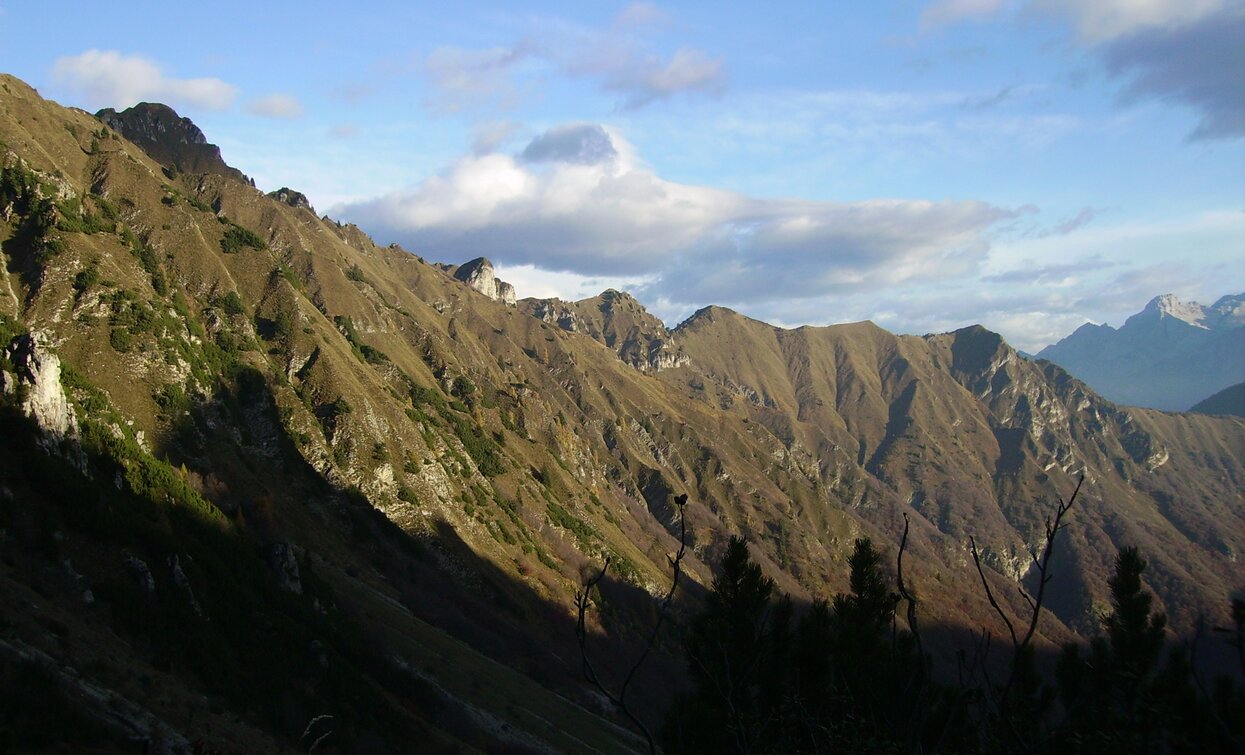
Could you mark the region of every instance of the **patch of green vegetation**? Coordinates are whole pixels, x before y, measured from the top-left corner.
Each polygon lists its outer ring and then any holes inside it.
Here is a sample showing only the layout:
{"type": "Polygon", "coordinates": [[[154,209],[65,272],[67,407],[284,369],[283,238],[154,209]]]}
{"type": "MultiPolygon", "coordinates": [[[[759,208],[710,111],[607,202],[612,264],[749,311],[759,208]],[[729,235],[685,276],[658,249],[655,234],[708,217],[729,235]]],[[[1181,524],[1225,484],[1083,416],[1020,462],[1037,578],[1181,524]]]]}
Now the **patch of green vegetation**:
{"type": "Polygon", "coordinates": [[[125,353],[130,351],[133,345],[133,336],[127,328],[123,327],[115,327],[111,330],[109,342],[111,347],[116,351],[120,353],[125,353]]]}
{"type": "Polygon", "coordinates": [[[366,278],[360,266],[356,263],[347,271],[346,276],[349,280],[356,282],[366,282],[366,278]]]}
{"type": "Polygon", "coordinates": [[[474,462],[480,473],[488,477],[495,476],[505,471],[500,448],[494,440],[476,424],[461,416],[448,412],[443,415],[463,445],[464,449],[474,462]]]}
{"type": "Polygon", "coordinates": [[[598,537],[595,529],[570,513],[555,501],[546,501],[546,511],[550,521],[556,525],[572,532],[582,549],[589,546],[593,538],[598,537]]]}
{"type": "Polygon", "coordinates": [[[233,316],[243,315],[244,311],[244,305],[242,300],[237,291],[231,291],[216,300],[217,305],[228,315],[233,316]]]}
{"type": "Polygon", "coordinates": [[[0,209],[10,210],[18,219],[16,236],[23,238],[33,253],[37,264],[42,265],[65,250],[63,243],[51,234],[57,223],[57,210],[52,198],[55,194],[55,188],[40,179],[34,171],[28,168],[18,159],[13,164],[0,166],[0,209]]]}
{"type": "Polygon", "coordinates": [[[99,268],[98,260],[92,260],[86,267],[75,275],[72,285],[75,293],[75,301],[80,300],[87,290],[99,283],[101,276],[99,268]]]}
{"type": "Polygon", "coordinates": [[[86,209],[79,198],[72,197],[56,204],[61,217],[56,222],[57,229],[63,232],[91,234],[115,231],[116,225],[115,221],[94,213],[86,209]]]}
{"type": "Polygon", "coordinates": [[[302,280],[292,268],[286,265],[282,264],[277,267],[275,272],[288,283],[297,291],[304,292],[304,284],[302,280]]]}
{"type": "Polygon", "coordinates": [[[351,317],[344,315],[334,316],[334,323],[351,345],[352,350],[359,359],[370,364],[382,364],[390,361],[387,355],[363,341],[355,327],[351,317]]]}
{"type": "Polygon", "coordinates": [[[162,416],[169,420],[173,420],[181,416],[191,408],[190,398],[179,383],[168,383],[160,391],[155,394],[154,398],[162,416]]]}
{"type": "Polygon", "coordinates": [[[255,232],[228,221],[228,226],[220,242],[221,249],[225,253],[236,253],[247,247],[261,251],[267,249],[267,243],[255,232]]]}

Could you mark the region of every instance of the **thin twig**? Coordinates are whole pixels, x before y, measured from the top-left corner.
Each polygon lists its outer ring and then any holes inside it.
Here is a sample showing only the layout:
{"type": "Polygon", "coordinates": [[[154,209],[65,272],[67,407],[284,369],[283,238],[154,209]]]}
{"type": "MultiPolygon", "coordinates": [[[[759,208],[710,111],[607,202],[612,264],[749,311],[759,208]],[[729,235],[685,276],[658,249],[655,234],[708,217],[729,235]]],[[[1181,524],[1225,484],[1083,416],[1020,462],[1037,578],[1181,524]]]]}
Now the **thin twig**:
{"type": "Polygon", "coordinates": [[[673,557],[667,557],[672,569],[672,576],[670,588],[659,605],[658,617],[639,657],[630,668],[617,694],[611,693],[602,682],[593,667],[587,649],[586,617],[592,591],[604,578],[611,562],[610,557],[606,558],[599,573],[585,582],[582,591],[576,593],[575,600],[578,615],[576,631],[585,678],[590,682],[642,732],[652,754],[657,752],[655,742],[649,729],[626,704],[626,694],[636,674],[648,657],[656,643],[676,591],[682,570],[681,565],[687,550],[687,533],[684,507],[687,501],[687,494],[681,494],[674,499],[679,511],[680,533],[680,547],[673,557]]]}
{"type": "MultiPolygon", "coordinates": [[[[1049,570],[1054,544],[1059,531],[1064,527],[1063,520],[1076,501],[1084,481],[1082,474],[1072,494],[1066,501],[1060,497],[1053,519],[1048,516],[1045,521],[1045,540],[1042,555],[1038,558],[1035,551],[1030,550],[1030,554],[1037,571],[1037,595],[1032,595],[1021,586],[1017,589],[1030,608],[1028,625],[1023,636],[1018,636],[1014,625],[996,599],[986,579],[979,552],[974,539],[970,535],[970,546],[974,562],[990,604],[1006,625],[1010,635],[1013,647],[1012,663],[1007,678],[998,695],[995,708],[1012,730],[1019,743],[1027,748],[1028,744],[1020,739],[1006,714],[1009,695],[1016,680],[1022,655],[1029,645],[1036,632],[1044,601],[1046,587],[1053,577],[1049,570]]],[[[987,676],[987,694],[993,692],[987,676]]]]}

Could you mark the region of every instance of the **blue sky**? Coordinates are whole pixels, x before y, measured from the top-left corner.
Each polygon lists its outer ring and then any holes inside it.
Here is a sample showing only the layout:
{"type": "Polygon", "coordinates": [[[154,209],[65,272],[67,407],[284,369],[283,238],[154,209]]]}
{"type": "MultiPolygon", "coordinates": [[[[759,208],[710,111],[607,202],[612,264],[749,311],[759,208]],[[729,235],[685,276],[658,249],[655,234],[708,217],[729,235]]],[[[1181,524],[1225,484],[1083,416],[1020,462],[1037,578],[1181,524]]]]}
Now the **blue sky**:
{"type": "Polygon", "coordinates": [[[671,326],[706,304],[720,304],[782,326],[871,319],[897,332],[926,333],[980,322],[1033,351],[1089,321],[1119,324],[1154,295],[1170,292],[1204,302],[1245,290],[1245,8],[1243,0],[934,0],[930,2],[738,4],[706,3],[529,4],[287,3],[18,3],[0,0],[0,66],[59,102],[92,110],[162,100],[190,118],[264,191],[287,186],[306,192],[318,210],[434,260],[456,262],[488,255],[522,295],[582,298],[609,286],[628,289],[671,326]]]}

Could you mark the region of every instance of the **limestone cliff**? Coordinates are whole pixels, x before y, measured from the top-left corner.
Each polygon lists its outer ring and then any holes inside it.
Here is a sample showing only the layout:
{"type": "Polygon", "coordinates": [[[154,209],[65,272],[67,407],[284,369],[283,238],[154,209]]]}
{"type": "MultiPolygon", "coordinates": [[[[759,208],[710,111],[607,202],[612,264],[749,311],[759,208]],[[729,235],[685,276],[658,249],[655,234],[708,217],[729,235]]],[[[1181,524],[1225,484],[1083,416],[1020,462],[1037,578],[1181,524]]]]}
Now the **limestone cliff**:
{"type": "Polygon", "coordinates": [[[443,268],[450,272],[454,278],[463,282],[473,289],[496,301],[500,302],[508,306],[516,306],[516,293],[513,285],[497,278],[491,261],[481,256],[455,268],[447,266],[443,268]]]}

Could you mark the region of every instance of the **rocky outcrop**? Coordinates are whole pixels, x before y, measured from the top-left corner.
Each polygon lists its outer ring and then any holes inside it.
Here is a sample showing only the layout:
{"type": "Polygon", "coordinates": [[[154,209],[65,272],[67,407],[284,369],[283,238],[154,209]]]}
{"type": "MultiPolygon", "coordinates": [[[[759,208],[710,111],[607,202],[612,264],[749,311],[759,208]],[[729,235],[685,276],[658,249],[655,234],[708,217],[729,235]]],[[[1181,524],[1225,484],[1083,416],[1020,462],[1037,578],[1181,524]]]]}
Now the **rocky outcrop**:
{"type": "Polygon", "coordinates": [[[556,298],[549,299],[524,300],[524,309],[530,315],[544,322],[555,325],[568,332],[578,332],[581,326],[579,317],[575,310],[574,303],[568,303],[556,298]]]}
{"type": "Polygon", "coordinates": [[[179,116],[172,108],[162,104],[144,102],[119,112],[111,108],[98,111],[95,117],[139,147],[158,163],[179,172],[224,175],[253,185],[252,181],[240,171],[227,165],[221,156],[219,146],[208,143],[204,134],[190,119],[179,116]]]}
{"type": "Polygon", "coordinates": [[[268,193],[269,197],[295,208],[305,209],[315,214],[314,208],[309,201],[305,194],[287,187],[283,187],[275,191],[268,193]]]}
{"type": "Polygon", "coordinates": [[[491,261],[483,257],[472,260],[452,270],[452,274],[454,278],[463,282],[475,290],[494,300],[510,306],[516,306],[516,293],[514,287],[510,284],[497,278],[491,261]]]}
{"type": "Polygon", "coordinates": [[[49,448],[53,447],[62,439],[76,434],[76,417],[61,384],[61,363],[59,358],[47,348],[47,334],[37,332],[18,335],[4,350],[4,355],[16,372],[4,371],[0,378],[4,393],[15,397],[24,413],[36,421],[44,433],[45,445],[49,448]]]}
{"type": "Polygon", "coordinates": [[[525,299],[521,307],[526,313],[569,332],[581,332],[614,350],[622,361],[643,372],[652,372],[689,365],[690,360],[662,321],[648,312],[641,303],[628,293],[610,289],[595,297],[575,302],[566,302],[559,299],[525,299]]]}
{"type": "Polygon", "coordinates": [[[267,548],[267,563],[276,576],[281,588],[291,593],[301,595],[303,591],[300,574],[297,550],[295,546],[286,542],[274,542],[267,548]]]}

